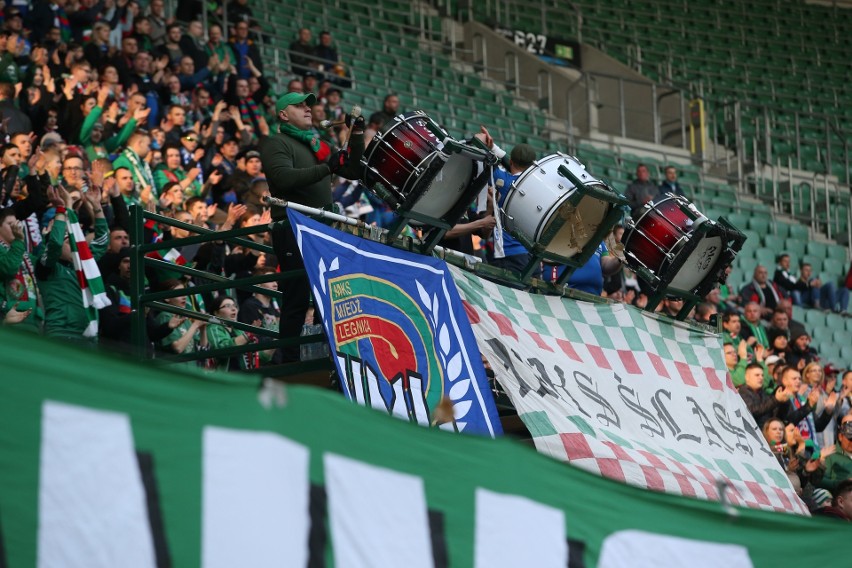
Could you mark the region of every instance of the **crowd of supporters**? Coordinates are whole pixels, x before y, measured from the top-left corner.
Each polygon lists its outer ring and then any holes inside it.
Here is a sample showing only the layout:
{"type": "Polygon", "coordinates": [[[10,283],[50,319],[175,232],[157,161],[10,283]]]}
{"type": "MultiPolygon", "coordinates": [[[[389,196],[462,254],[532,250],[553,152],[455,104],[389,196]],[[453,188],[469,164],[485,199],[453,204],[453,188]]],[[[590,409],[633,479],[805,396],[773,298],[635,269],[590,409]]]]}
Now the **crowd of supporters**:
{"type": "MultiPolygon", "coordinates": [[[[0,40],[0,209],[0,319],[4,324],[80,343],[98,343],[117,349],[130,344],[130,207],[135,205],[180,221],[184,225],[146,224],[143,240],[164,242],[193,235],[192,226],[220,231],[269,224],[271,216],[263,198],[269,194],[258,145],[277,129],[276,98],[264,73],[257,23],[246,0],[228,2],[227,29],[218,23],[202,26],[197,3],[179,1],[176,16],[167,14],[163,0],[151,0],[144,8],[134,0],[37,0],[30,6],[13,3],[5,8],[0,40]]],[[[782,464],[813,498],[816,488],[834,489],[852,470],[851,422],[852,372],[837,370],[852,362],[822,360],[803,324],[793,320],[792,305],[848,312],[849,283],[819,282],[804,266],[793,276],[788,256],[781,254],[772,280],[767,267],[756,266],[753,280],[742,291],[715,288],[691,315],[702,324],[720,316],[725,333],[725,360],[734,382],[760,426],[781,423],[784,436],[765,434],[782,464]]],[[[173,306],[215,316],[210,322],[165,311],[148,313],[146,331],[150,346],[163,353],[184,354],[256,342],[259,349],[244,355],[198,360],[207,368],[243,370],[281,361],[279,350],[262,348],[263,339],[227,325],[235,320],[274,331],[281,311],[274,297],[260,292],[198,293],[192,289],[203,282],[163,268],[145,271],[148,290],[186,292],[165,301],[173,306]]],[[[314,134],[336,149],[347,139],[345,96],[352,82],[327,30],[314,45],[310,29],[302,29],[291,47],[292,78],[286,91],[317,93],[312,111],[314,134]]],[[[255,249],[211,242],[163,249],[155,258],[226,277],[274,273],[279,260],[255,249]]],[[[348,214],[386,228],[396,219],[389,206],[351,180],[337,179],[333,196],[348,214]]],[[[638,279],[626,269],[610,275],[597,270],[601,295],[645,307],[649,298],[638,279]]],[[[652,184],[641,167],[626,194],[636,208],[668,192],[683,195],[674,168],[667,168],[663,185],[652,184]]],[[[402,108],[398,94],[388,93],[381,108],[368,113],[366,144],[402,108]]],[[[494,255],[489,223],[476,225],[480,254],[494,255]]],[[[682,300],[668,297],[657,309],[671,317],[681,312],[682,300]]],[[[269,245],[268,232],[246,237],[269,245]]],[[[212,20],[224,15],[221,7],[212,6],[212,20]]],[[[617,244],[623,229],[617,228],[613,243],[617,244]]],[[[275,291],[275,281],[259,285],[275,291]]]]}

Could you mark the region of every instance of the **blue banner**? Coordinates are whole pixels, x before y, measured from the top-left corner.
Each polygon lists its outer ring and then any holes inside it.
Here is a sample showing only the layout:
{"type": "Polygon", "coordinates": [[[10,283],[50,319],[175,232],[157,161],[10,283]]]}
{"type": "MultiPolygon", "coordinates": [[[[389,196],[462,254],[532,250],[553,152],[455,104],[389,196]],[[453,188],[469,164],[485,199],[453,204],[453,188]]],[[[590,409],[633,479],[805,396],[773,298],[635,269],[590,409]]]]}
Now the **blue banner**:
{"type": "Polygon", "coordinates": [[[344,393],[350,399],[419,424],[491,436],[503,434],[474,334],[448,267],[442,260],[399,250],[335,230],[289,209],[289,218],[295,232],[315,298],[336,364],[344,393]],[[435,409],[445,396],[453,403],[454,421],[441,423],[435,417],[435,409]]]}

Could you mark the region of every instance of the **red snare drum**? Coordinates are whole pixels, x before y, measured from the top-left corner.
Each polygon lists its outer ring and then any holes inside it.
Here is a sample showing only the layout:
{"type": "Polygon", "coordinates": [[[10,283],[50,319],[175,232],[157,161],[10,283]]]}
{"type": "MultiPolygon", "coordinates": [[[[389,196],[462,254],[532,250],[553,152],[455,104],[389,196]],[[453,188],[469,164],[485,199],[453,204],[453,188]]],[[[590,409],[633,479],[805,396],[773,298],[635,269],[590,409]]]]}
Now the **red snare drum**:
{"type": "Polygon", "coordinates": [[[364,168],[364,183],[371,189],[380,184],[397,199],[396,209],[404,207],[411,211],[432,217],[439,218],[451,210],[473,179],[475,172],[474,161],[459,154],[448,155],[444,151],[444,144],[435,133],[445,133],[441,127],[421,111],[414,111],[396,117],[382,128],[365,151],[362,161],[364,168]]]}
{"type": "Polygon", "coordinates": [[[669,194],[656,203],[650,203],[638,210],[628,222],[622,240],[628,265],[638,272],[644,267],[659,279],[658,289],[669,287],[679,290],[691,292],[704,287],[708,277],[714,277],[726,245],[725,232],[719,225],[702,214],[685,198],[669,194]]]}

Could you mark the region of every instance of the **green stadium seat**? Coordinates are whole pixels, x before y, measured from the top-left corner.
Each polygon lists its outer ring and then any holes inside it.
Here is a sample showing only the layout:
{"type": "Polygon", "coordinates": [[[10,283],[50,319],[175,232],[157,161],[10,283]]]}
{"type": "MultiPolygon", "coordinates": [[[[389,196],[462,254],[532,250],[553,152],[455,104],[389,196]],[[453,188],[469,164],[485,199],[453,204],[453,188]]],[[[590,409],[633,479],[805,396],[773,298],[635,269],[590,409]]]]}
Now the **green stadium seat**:
{"type": "Polygon", "coordinates": [[[839,361],[841,365],[845,368],[852,368],[852,345],[847,344],[841,344],[839,361]]]}
{"type": "Polygon", "coordinates": [[[834,259],[839,261],[845,265],[848,261],[848,253],[847,248],[842,246],[836,245],[828,245],[828,258],[834,259]]]}
{"type": "Polygon", "coordinates": [[[784,250],[790,254],[795,256],[800,259],[805,255],[806,242],[796,238],[785,238],[784,250]]]}
{"type": "Polygon", "coordinates": [[[754,256],[755,262],[768,268],[770,272],[770,277],[774,267],[775,265],[775,261],[776,251],[772,249],[764,247],[755,249],[754,256]]]}
{"type": "Polygon", "coordinates": [[[785,238],[790,236],[790,229],[793,225],[779,220],[776,224],[776,234],[785,238]]]}
{"type": "MultiPolygon", "coordinates": [[[[821,362],[824,361],[838,363],[841,359],[841,346],[833,342],[830,337],[828,338],[820,338],[817,347],[821,362]]],[[[815,335],[814,337],[815,341],[817,338],[815,335]]]]}
{"type": "Polygon", "coordinates": [[[826,316],[826,326],[830,328],[831,330],[836,332],[839,331],[844,333],[846,332],[845,325],[845,321],[847,318],[839,314],[835,313],[827,313],[826,316]]]}
{"type": "Polygon", "coordinates": [[[813,274],[818,274],[822,272],[823,258],[821,257],[806,254],[802,258],[802,263],[807,263],[811,265],[813,274]]]}
{"type": "Polygon", "coordinates": [[[785,239],[781,237],[771,234],[763,233],[763,246],[771,249],[779,253],[785,251],[785,239]]]}
{"type": "Polygon", "coordinates": [[[811,333],[813,340],[820,350],[822,352],[823,347],[829,344],[833,341],[833,330],[824,325],[815,325],[811,333]]]}
{"type": "Polygon", "coordinates": [[[806,244],[806,248],[805,252],[810,255],[817,256],[824,258],[828,258],[828,247],[825,243],[810,241],[806,244]]]}
{"type": "Polygon", "coordinates": [[[817,309],[806,309],[805,312],[804,323],[811,327],[820,327],[820,328],[825,326],[825,314],[821,310],[817,309]]]}
{"type": "Polygon", "coordinates": [[[767,235],[771,233],[771,220],[767,217],[763,217],[754,215],[748,219],[748,229],[756,231],[763,235],[767,235]]]}
{"type": "Polygon", "coordinates": [[[831,258],[824,258],[822,266],[822,271],[830,276],[832,281],[836,281],[840,278],[845,277],[846,273],[846,266],[844,262],[831,258]]]}
{"type": "Polygon", "coordinates": [[[789,236],[792,238],[796,238],[806,242],[810,238],[809,229],[808,227],[800,224],[790,225],[789,232],[789,236]]]}

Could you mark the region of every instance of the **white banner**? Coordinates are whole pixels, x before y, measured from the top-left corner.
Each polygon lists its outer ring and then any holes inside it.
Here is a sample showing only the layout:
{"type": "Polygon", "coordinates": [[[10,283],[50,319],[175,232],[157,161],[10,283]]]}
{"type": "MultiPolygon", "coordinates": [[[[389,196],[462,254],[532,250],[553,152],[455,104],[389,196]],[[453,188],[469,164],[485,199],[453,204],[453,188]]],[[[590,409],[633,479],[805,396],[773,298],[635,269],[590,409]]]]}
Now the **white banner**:
{"type": "Polygon", "coordinates": [[[720,337],[679,323],[672,323],[623,304],[597,304],[528,293],[496,285],[455,268],[453,273],[481,349],[530,432],[539,451],[604,476],[645,488],[718,501],[720,484],[724,484],[729,502],[750,507],[808,514],[727,375],[720,337]]]}

